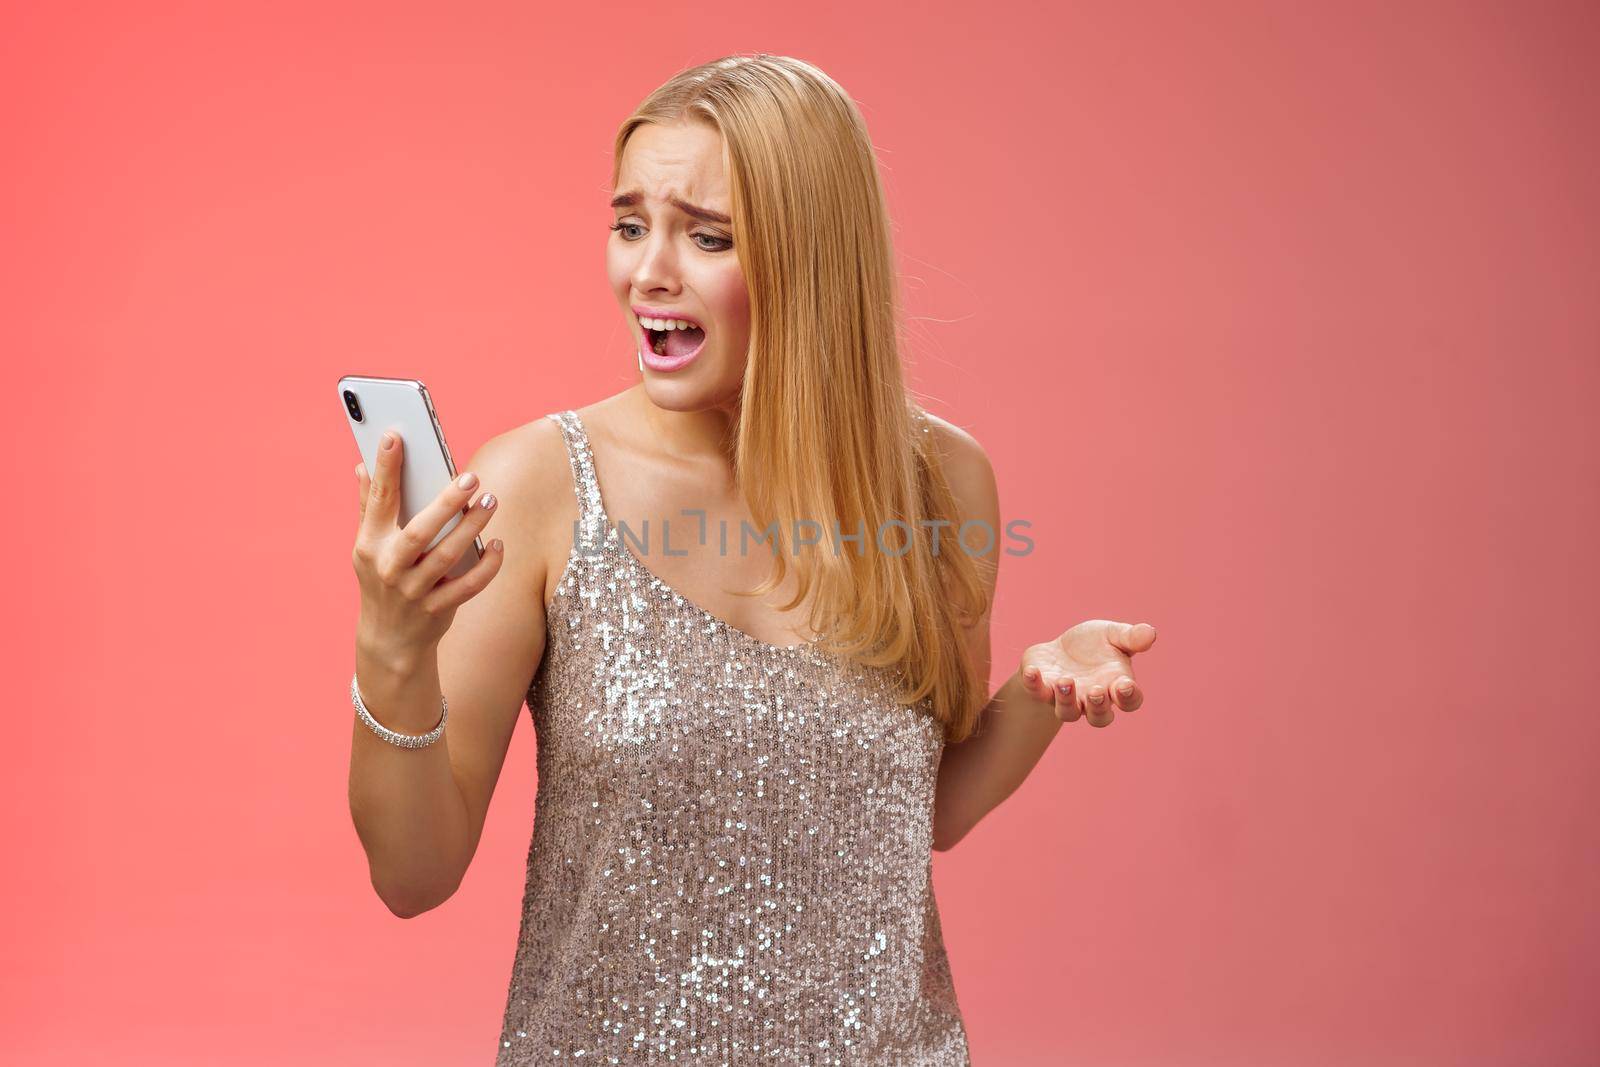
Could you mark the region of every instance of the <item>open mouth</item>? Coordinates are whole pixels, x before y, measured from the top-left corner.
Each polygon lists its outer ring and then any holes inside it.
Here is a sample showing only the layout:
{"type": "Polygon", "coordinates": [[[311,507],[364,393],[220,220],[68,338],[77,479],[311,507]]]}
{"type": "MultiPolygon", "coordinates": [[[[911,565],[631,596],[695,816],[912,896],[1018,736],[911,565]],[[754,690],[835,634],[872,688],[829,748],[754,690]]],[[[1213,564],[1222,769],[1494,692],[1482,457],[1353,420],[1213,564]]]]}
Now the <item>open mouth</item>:
{"type": "Polygon", "coordinates": [[[669,319],[650,319],[641,317],[640,322],[651,352],[665,360],[683,360],[695,354],[703,345],[706,335],[704,328],[687,320],[669,319]]]}

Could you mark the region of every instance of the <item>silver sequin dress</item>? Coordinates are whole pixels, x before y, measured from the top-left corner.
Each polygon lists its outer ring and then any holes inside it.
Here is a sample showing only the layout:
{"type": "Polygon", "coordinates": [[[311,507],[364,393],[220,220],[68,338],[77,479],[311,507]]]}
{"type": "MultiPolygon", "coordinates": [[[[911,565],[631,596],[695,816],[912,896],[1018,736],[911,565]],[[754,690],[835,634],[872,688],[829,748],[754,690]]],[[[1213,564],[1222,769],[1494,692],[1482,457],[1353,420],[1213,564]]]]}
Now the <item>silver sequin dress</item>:
{"type": "Polygon", "coordinates": [[[931,820],[943,735],[927,708],[898,705],[887,677],[805,645],[767,644],[709,614],[654,576],[622,539],[605,512],[585,429],[574,411],[551,414],[565,436],[579,503],[579,536],[548,611],[547,650],[527,696],[537,735],[537,794],[524,900],[496,1067],[532,1064],[859,1064],[931,1067],[971,1064],[932,886],[931,820]]]}

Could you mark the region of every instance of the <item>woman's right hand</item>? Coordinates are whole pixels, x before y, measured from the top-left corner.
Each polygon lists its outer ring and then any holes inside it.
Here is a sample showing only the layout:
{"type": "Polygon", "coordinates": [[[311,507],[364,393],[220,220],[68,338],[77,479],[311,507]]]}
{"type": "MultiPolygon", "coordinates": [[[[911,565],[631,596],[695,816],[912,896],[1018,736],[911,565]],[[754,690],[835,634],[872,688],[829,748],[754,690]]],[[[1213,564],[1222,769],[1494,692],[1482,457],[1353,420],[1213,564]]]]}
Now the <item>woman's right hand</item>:
{"type": "Polygon", "coordinates": [[[481,559],[466,573],[454,578],[444,577],[491,519],[497,502],[491,493],[478,491],[476,474],[465,472],[401,528],[397,522],[403,444],[397,434],[387,433],[378,453],[377,468],[370,478],[363,463],[358,465],[361,517],[352,558],[361,593],[358,647],[382,663],[398,668],[413,664],[432,651],[452,623],[456,608],[485,588],[498,572],[503,558],[503,543],[497,538],[488,543],[481,559]],[[472,507],[432,550],[424,550],[452,516],[458,514],[470,499],[472,507]]]}

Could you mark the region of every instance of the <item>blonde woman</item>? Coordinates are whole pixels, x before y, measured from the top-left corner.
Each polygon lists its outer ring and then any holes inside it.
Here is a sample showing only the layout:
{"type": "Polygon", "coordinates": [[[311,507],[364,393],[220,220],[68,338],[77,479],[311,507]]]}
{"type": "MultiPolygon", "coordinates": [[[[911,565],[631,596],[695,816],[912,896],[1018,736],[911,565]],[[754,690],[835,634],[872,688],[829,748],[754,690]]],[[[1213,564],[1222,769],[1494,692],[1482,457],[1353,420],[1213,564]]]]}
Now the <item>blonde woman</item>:
{"type": "Polygon", "coordinates": [[[1029,648],[1000,690],[990,694],[989,615],[1005,536],[991,464],[973,437],[915,404],[902,382],[888,218],[871,144],[856,105],[827,74],[795,58],[732,56],[679,73],[644,101],[616,136],[607,265],[610,285],[638,348],[639,384],[583,409],[557,412],[488,441],[452,487],[402,529],[396,523],[400,446],[386,448],[371,475],[359,467],[362,514],[354,558],[360,589],[350,804],[377,893],[396,915],[412,917],[449,899],[468,870],[523,700],[536,728],[538,783],[524,904],[496,1064],[597,1063],[968,1064],[968,1048],[931,883],[931,849],[948,849],[1020,785],[1066,720],[1103,726],[1143,701],[1130,661],[1155,641],[1152,627],[1090,620],[1029,648]],[[462,578],[440,578],[497,514],[488,553],[462,578]],[[420,549],[464,505],[468,516],[430,553],[420,549]]]}

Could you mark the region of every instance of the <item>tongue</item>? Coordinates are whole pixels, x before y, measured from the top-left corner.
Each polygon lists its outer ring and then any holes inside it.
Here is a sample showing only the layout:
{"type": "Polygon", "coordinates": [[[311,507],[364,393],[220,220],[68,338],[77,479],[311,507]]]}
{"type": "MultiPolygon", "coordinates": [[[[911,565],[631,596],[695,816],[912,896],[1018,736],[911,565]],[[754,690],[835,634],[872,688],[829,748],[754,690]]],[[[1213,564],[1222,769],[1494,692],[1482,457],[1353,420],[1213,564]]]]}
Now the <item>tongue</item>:
{"type": "Polygon", "coordinates": [[[705,336],[703,330],[697,327],[693,327],[687,330],[681,329],[672,330],[667,333],[665,347],[667,356],[673,358],[680,358],[694,351],[702,342],[705,336]]]}

